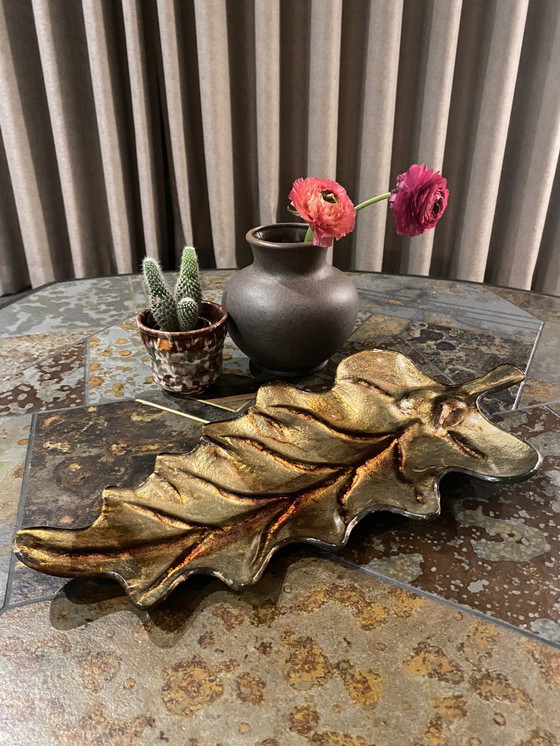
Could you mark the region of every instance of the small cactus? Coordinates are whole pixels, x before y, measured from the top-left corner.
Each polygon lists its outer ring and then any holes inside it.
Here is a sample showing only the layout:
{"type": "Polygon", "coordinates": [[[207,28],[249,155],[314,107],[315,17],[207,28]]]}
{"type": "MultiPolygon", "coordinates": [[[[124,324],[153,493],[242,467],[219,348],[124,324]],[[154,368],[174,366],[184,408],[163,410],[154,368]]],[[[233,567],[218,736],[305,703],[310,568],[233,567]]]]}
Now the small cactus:
{"type": "Polygon", "coordinates": [[[199,277],[199,269],[196,251],[193,247],[185,247],[183,251],[179,276],[175,288],[175,297],[178,303],[184,298],[190,298],[194,300],[199,307],[201,300],[201,291],[199,277]]]}
{"type": "Polygon", "coordinates": [[[154,319],[163,331],[190,331],[196,327],[198,319],[201,301],[201,293],[199,279],[199,269],[196,251],[193,247],[185,247],[183,251],[179,277],[173,294],[169,288],[163,276],[161,268],[157,262],[150,258],[144,258],[142,268],[144,277],[150,297],[150,306],[154,319]]]}
{"type": "Polygon", "coordinates": [[[176,304],[175,300],[166,283],[159,265],[156,261],[150,258],[145,258],[142,267],[145,280],[149,292],[150,300],[150,306],[154,319],[159,325],[162,330],[171,331],[176,331],[179,329],[176,304]]]}
{"type": "Polygon", "coordinates": [[[199,307],[194,299],[189,297],[183,297],[177,304],[177,313],[180,330],[187,331],[193,329],[197,323],[199,311],[199,307]]]}

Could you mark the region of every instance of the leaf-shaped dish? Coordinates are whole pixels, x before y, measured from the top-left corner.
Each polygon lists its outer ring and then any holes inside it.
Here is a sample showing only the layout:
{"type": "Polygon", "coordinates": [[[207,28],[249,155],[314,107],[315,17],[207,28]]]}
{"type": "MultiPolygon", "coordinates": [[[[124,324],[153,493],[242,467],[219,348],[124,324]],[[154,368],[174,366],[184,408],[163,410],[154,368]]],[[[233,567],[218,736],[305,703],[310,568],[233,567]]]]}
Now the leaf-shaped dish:
{"type": "Polygon", "coordinates": [[[255,404],[241,418],[204,425],[200,442],[189,454],[157,456],[154,473],[137,489],[107,487],[103,492],[102,513],[92,525],[84,529],[28,528],[16,532],[16,554],[26,564],[45,573],[62,576],[99,575],[118,579],[135,605],[144,608],[159,602],[192,573],[210,573],[236,589],[258,581],[275,549],[287,543],[307,541],[330,547],[344,546],[354,525],[368,512],[386,510],[425,520],[440,513],[439,481],[448,471],[460,471],[492,481],[520,480],[532,475],[541,464],[537,450],[486,420],[476,404],[482,394],[508,387],[523,380],[522,372],[506,364],[475,380],[456,386],[443,385],[422,374],[407,357],[397,352],[374,350],[356,354],[340,362],[332,389],[324,393],[305,392],[283,383],[268,384],[260,388],[255,404]]]}

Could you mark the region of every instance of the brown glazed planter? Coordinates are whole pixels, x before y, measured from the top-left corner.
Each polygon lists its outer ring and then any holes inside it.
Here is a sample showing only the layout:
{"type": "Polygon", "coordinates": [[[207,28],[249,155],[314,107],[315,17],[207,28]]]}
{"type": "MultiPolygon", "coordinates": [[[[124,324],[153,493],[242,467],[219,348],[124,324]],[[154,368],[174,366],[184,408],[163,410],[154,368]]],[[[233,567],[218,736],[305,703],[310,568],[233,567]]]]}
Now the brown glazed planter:
{"type": "Polygon", "coordinates": [[[227,329],[228,314],[222,306],[209,301],[202,301],[199,319],[200,327],[190,331],[166,332],[158,328],[149,309],[145,309],[137,314],[136,321],[142,339],[149,355],[151,367],[155,380],[166,390],[174,393],[189,394],[200,393],[217,380],[221,373],[223,344],[227,329]]]}
{"type": "Polygon", "coordinates": [[[224,291],[222,303],[229,313],[228,329],[232,338],[239,348],[249,356],[256,367],[266,373],[281,378],[293,378],[308,375],[322,368],[330,357],[344,344],[353,331],[358,311],[358,296],[354,285],[344,273],[327,263],[326,258],[327,250],[304,241],[307,225],[300,223],[280,223],[254,228],[245,235],[252,249],[254,260],[253,264],[234,273],[224,291]]]}

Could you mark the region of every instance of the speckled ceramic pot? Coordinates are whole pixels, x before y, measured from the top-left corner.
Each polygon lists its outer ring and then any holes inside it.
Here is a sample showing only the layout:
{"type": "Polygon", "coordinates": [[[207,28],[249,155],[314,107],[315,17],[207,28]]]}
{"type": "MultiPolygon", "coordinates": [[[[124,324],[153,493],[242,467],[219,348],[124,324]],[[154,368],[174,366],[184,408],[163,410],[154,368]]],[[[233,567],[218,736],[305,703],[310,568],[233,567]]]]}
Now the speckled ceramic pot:
{"type": "Polygon", "coordinates": [[[323,367],[330,356],[337,351],[352,333],[358,313],[358,296],[354,285],[344,273],[327,263],[326,258],[327,250],[304,241],[307,225],[300,223],[280,223],[254,228],[245,235],[252,249],[254,260],[253,264],[235,273],[225,287],[222,302],[229,314],[228,326],[231,337],[240,349],[247,354],[258,369],[280,378],[293,378],[307,375],[323,367]]]}
{"type": "Polygon", "coordinates": [[[164,332],[157,326],[149,309],[145,309],[137,315],[136,322],[150,358],[150,363],[155,380],[167,391],[184,394],[200,393],[217,380],[221,373],[223,344],[227,329],[227,313],[223,307],[210,301],[203,301],[199,319],[200,327],[188,332],[164,332]]]}

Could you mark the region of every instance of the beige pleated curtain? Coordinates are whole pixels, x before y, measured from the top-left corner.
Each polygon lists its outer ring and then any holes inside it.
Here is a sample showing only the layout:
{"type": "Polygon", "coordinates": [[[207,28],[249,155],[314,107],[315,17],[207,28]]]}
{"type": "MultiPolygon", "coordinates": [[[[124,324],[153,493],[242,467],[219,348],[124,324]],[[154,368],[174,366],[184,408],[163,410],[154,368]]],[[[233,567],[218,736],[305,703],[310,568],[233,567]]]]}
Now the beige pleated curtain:
{"type": "Polygon", "coordinates": [[[236,267],[251,261],[243,234],[257,224],[291,219],[286,209],[291,184],[298,176],[313,175],[339,180],[356,203],[391,188],[397,175],[415,161],[443,171],[451,194],[447,212],[435,231],[412,240],[397,237],[385,202],[360,212],[355,233],[335,244],[333,261],[340,267],[465,279],[560,294],[560,3],[556,0],[2,0],[0,15],[0,293],[9,293],[55,280],[137,271],[144,253],[172,267],[184,243],[197,245],[203,266],[236,267]]]}

